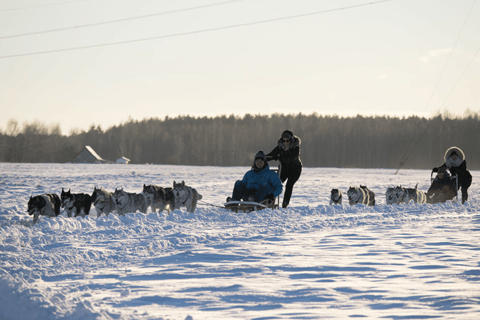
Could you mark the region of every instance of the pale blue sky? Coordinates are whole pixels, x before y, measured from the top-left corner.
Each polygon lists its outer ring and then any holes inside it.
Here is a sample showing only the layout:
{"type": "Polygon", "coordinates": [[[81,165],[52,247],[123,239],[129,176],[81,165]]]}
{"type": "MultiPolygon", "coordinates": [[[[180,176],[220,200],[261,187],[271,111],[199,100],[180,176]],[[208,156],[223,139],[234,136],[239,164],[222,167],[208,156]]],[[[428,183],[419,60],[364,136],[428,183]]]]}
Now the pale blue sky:
{"type": "Polygon", "coordinates": [[[461,114],[466,110],[480,111],[480,1],[468,0],[395,0],[364,6],[358,5],[376,1],[346,0],[246,0],[240,1],[214,0],[1,0],[0,8],[0,127],[4,129],[8,119],[15,119],[21,123],[37,120],[48,124],[59,123],[65,135],[73,128],[88,129],[93,123],[105,129],[128,120],[181,115],[203,116],[286,113],[356,115],[431,116],[438,110],[461,114]],[[144,18],[53,32],[14,37],[9,36],[99,23],[203,6],[216,3],[220,5],[144,18]],[[329,10],[345,9],[264,23],[199,33],[193,32],[329,10]],[[116,45],[92,47],[116,42],[127,42],[116,45]],[[50,53],[23,55],[43,51],[55,51],[50,53]],[[163,37],[187,32],[183,36],[163,37]],[[91,47],[83,49],[62,51],[79,47],[91,47]],[[148,38],[153,40],[128,42],[148,38]]]}

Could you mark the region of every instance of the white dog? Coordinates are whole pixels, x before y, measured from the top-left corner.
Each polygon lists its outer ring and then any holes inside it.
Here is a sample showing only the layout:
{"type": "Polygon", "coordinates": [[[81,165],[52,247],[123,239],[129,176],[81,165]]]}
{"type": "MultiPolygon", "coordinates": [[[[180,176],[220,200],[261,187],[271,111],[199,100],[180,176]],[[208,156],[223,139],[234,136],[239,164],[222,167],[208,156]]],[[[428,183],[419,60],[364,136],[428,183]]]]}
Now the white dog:
{"type": "Polygon", "coordinates": [[[395,188],[393,187],[388,187],[386,193],[386,204],[389,205],[394,204],[398,204],[398,199],[395,193],[395,188]]]}
{"type": "Polygon", "coordinates": [[[398,199],[398,203],[404,203],[408,204],[411,201],[422,204],[426,203],[426,194],[418,189],[418,184],[413,188],[406,188],[399,186],[395,188],[395,192],[396,196],[398,199]]]}
{"type": "Polygon", "coordinates": [[[330,205],[337,204],[342,205],[342,192],[338,189],[333,189],[331,190],[330,201],[330,205]]]}
{"type": "Polygon", "coordinates": [[[99,217],[103,212],[107,216],[112,212],[115,210],[115,204],[113,198],[113,193],[105,190],[106,189],[101,188],[97,189],[95,186],[91,198],[92,202],[94,205],[97,213],[97,217],[99,217]]]}
{"type": "Polygon", "coordinates": [[[197,202],[202,199],[202,195],[201,195],[193,188],[185,185],[184,181],[181,183],[176,183],[174,180],[173,185],[173,192],[175,199],[175,208],[179,208],[185,206],[188,212],[192,213],[196,210],[197,202]]]}
{"type": "Polygon", "coordinates": [[[170,215],[171,210],[175,210],[175,199],[173,193],[173,189],[169,187],[170,188],[165,188],[155,185],[148,185],[148,186],[144,184],[142,193],[145,197],[146,204],[152,208],[152,212],[156,212],[157,208],[161,213],[165,209],[170,215]]]}
{"type": "Polygon", "coordinates": [[[359,187],[350,187],[347,192],[347,193],[349,200],[349,204],[351,205],[355,205],[359,203],[362,204],[371,206],[375,206],[375,204],[374,193],[365,186],[361,186],[359,187]]]}
{"type": "Polygon", "coordinates": [[[127,213],[133,213],[137,211],[137,210],[143,213],[147,213],[147,205],[143,194],[131,193],[125,192],[122,188],[118,189],[116,188],[114,193],[113,198],[115,205],[115,210],[118,214],[123,215],[127,213]]]}

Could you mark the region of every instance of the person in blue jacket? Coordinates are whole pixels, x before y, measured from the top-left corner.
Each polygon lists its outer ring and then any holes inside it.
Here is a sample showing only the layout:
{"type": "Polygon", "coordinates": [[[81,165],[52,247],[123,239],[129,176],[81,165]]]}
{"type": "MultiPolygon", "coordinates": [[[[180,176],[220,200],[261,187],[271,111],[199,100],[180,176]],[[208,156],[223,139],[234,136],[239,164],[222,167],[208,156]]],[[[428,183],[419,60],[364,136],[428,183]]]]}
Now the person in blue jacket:
{"type": "Polygon", "coordinates": [[[241,181],[240,180],[236,181],[233,192],[232,197],[227,198],[227,202],[232,201],[239,201],[239,200],[260,202],[268,198],[271,203],[274,203],[276,197],[280,195],[282,191],[282,183],[278,175],[275,171],[270,170],[266,157],[263,151],[261,149],[255,156],[254,163],[251,170],[246,173],[241,181]]]}

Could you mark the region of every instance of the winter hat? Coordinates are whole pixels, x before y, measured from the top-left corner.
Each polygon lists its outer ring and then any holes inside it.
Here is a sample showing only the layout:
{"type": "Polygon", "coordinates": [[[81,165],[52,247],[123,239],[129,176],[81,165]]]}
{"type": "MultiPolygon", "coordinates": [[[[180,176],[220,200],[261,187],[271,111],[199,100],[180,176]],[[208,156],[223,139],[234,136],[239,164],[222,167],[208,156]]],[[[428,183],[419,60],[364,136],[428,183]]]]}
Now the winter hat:
{"type": "Polygon", "coordinates": [[[262,159],[265,163],[266,161],[266,157],[263,151],[264,150],[260,150],[260,152],[259,150],[255,156],[255,162],[258,159],[262,159]]]}
{"type": "Polygon", "coordinates": [[[285,130],[282,134],[281,137],[284,139],[291,139],[293,137],[293,133],[289,130],[285,130]]]}

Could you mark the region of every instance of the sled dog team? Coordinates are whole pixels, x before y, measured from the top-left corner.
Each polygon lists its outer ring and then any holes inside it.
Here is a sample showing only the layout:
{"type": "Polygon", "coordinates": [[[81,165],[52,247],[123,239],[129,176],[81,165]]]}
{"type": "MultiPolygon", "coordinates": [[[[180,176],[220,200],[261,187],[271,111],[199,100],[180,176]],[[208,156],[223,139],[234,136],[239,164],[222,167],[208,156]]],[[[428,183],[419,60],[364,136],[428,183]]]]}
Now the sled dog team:
{"type": "MultiPolygon", "coordinates": [[[[92,195],[84,194],[74,194],[63,189],[60,197],[56,194],[46,194],[30,197],[28,204],[28,214],[34,216],[33,223],[37,221],[40,215],[54,217],[60,215],[60,207],[64,207],[68,216],[88,215],[92,202],[95,207],[99,217],[103,212],[107,215],[114,211],[121,215],[138,211],[146,213],[149,206],[153,212],[165,210],[169,213],[176,208],[185,207],[190,214],[196,210],[197,202],[203,198],[194,188],[185,185],[184,181],[177,183],[173,181],[173,188],[165,188],[154,185],[144,185],[142,193],[130,193],[116,188],[113,193],[95,187],[92,195]]],[[[282,183],[287,180],[282,209],[288,206],[294,183],[300,178],[302,165],[300,159],[300,139],[287,129],[278,140],[278,144],[271,153],[266,155],[261,150],[255,155],[253,167],[244,176],[243,180],[238,180],[235,185],[232,196],[227,198],[227,203],[231,201],[246,200],[252,197],[258,202],[268,199],[273,200],[281,194],[283,188],[282,183]],[[271,160],[279,160],[282,168],[279,175],[270,170],[268,163],[271,160]]],[[[462,203],[468,200],[468,189],[472,181],[472,176],[466,168],[465,156],[462,150],[457,147],[450,147],[444,155],[445,162],[442,166],[433,168],[432,173],[437,171],[437,176],[433,181],[427,193],[418,190],[418,184],[413,188],[406,188],[399,186],[388,188],[386,192],[386,205],[407,203],[412,201],[419,204],[444,202],[452,199],[457,195],[458,189],[462,192],[462,203]],[[455,184],[451,176],[456,175],[455,184]]],[[[375,207],[375,194],[364,185],[359,187],[350,187],[347,192],[348,200],[350,205],[362,204],[375,207]]],[[[331,189],[330,205],[342,204],[343,199],[341,190],[331,189]]]]}
{"type": "Polygon", "coordinates": [[[44,215],[50,217],[55,217],[60,215],[60,209],[63,207],[68,217],[84,216],[89,215],[90,208],[93,203],[97,212],[97,217],[103,213],[108,216],[109,213],[114,212],[124,216],[127,213],[139,211],[143,213],[147,212],[149,206],[153,212],[166,210],[169,214],[172,210],[182,207],[186,207],[188,213],[194,212],[197,205],[197,201],[202,199],[202,195],[199,194],[196,189],[186,185],[184,181],[177,183],[173,181],[173,188],[169,187],[165,188],[154,185],[143,185],[143,189],[141,193],[130,193],[123,190],[123,188],[115,188],[115,192],[110,192],[102,188],[94,188],[92,195],[81,193],[72,193],[63,189],[60,196],[54,193],[43,194],[31,197],[28,202],[28,214],[33,216],[33,224],[36,223],[40,215],[44,215]]]}
{"type": "MultiPolygon", "coordinates": [[[[418,184],[413,188],[405,188],[401,186],[391,187],[387,188],[386,195],[386,205],[397,204],[407,204],[413,201],[414,203],[423,204],[427,203],[427,194],[417,188],[418,184]]],[[[350,205],[362,204],[371,206],[375,206],[375,194],[365,186],[358,187],[350,187],[347,192],[348,200],[350,205]]],[[[330,197],[330,205],[341,205],[343,201],[342,192],[338,189],[332,189],[330,197]]]]}

